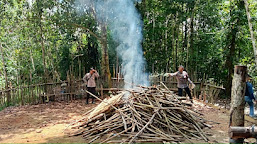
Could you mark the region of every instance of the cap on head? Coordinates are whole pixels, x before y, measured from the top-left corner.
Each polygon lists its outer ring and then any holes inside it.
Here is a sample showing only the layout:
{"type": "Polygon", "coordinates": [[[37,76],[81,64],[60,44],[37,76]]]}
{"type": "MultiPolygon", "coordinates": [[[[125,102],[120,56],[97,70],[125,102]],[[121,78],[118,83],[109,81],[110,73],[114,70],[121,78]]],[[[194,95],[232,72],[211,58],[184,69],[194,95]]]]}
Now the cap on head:
{"type": "Polygon", "coordinates": [[[248,78],[252,78],[252,76],[248,74],[246,74],[247,79],[248,78]]]}

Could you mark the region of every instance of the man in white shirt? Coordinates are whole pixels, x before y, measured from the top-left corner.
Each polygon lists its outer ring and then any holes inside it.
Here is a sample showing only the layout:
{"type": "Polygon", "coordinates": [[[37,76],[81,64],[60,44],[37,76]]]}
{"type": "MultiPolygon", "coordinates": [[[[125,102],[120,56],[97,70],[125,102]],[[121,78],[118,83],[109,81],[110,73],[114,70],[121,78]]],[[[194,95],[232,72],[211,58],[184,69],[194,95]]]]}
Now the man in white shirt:
{"type": "MultiPolygon", "coordinates": [[[[83,78],[83,80],[87,86],[87,90],[93,94],[96,95],[96,81],[95,81],[97,77],[98,79],[99,75],[97,71],[95,69],[91,68],[89,73],[86,74],[83,78]]],[[[86,104],[88,104],[89,99],[90,95],[88,93],[87,95],[86,104]]],[[[93,96],[92,98],[92,102],[93,104],[95,99],[93,96]]]]}
{"type": "Polygon", "coordinates": [[[178,71],[174,73],[168,73],[164,75],[171,76],[176,76],[176,77],[178,84],[177,83],[178,91],[178,95],[181,96],[182,96],[183,90],[184,89],[190,98],[191,102],[193,102],[193,101],[190,89],[189,88],[187,82],[188,82],[194,86],[193,82],[190,79],[187,72],[183,70],[185,69],[184,68],[183,66],[179,66],[178,71]]]}

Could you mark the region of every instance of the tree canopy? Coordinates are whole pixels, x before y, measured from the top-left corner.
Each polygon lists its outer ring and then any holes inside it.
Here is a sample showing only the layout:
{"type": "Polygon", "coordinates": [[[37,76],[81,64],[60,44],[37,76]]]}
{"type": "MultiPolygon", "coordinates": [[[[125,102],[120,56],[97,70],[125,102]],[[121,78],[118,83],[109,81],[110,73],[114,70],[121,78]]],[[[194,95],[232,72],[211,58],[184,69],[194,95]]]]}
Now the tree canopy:
{"type": "MultiPolygon", "coordinates": [[[[72,72],[75,78],[82,78],[85,73],[91,67],[99,69],[102,77],[107,77],[106,81],[110,81],[110,76],[115,72],[114,66],[121,66],[121,61],[117,53],[116,48],[118,44],[114,37],[111,36],[108,25],[100,25],[92,11],[85,10],[85,7],[80,7],[76,0],[54,0],[50,1],[34,0],[2,0],[0,3],[0,58],[0,89],[18,86],[24,84],[51,82],[66,80],[67,74],[72,72]]],[[[224,85],[229,89],[231,86],[233,69],[235,64],[240,64],[247,65],[251,75],[256,76],[256,65],[254,59],[254,51],[245,6],[245,1],[239,0],[143,0],[134,4],[141,16],[143,23],[143,40],[142,44],[144,56],[147,62],[146,71],[150,73],[157,73],[172,72],[176,71],[179,65],[184,65],[186,69],[194,80],[202,80],[204,77],[213,78],[216,83],[224,85]]],[[[256,39],[257,32],[257,1],[253,0],[246,0],[249,5],[248,11],[251,17],[253,34],[256,39]]],[[[106,87],[109,86],[107,82],[106,87]]]]}

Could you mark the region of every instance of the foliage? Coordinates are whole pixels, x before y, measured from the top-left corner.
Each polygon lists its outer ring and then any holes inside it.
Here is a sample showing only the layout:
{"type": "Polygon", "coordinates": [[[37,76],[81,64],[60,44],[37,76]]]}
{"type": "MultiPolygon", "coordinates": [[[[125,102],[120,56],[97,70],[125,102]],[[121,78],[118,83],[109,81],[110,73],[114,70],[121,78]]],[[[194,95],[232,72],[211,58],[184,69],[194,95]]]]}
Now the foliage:
{"type": "MultiPolygon", "coordinates": [[[[178,65],[184,65],[194,80],[202,80],[204,76],[214,79],[216,83],[222,84],[226,83],[229,70],[226,64],[227,56],[229,52],[228,46],[231,41],[231,30],[236,21],[240,20],[236,37],[236,47],[232,62],[233,65],[238,64],[248,65],[250,73],[256,77],[256,65],[253,60],[253,50],[248,26],[245,13],[245,9],[238,6],[238,0],[169,0],[165,1],[159,0],[142,0],[142,2],[135,4],[142,17],[144,26],[143,33],[144,37],[143,46],[144,53],[147,63],[147,69],[150,73],[175,72],[178,65]]],[[[72,73],[76,78],[80,78],[87,72],[90,67],[94,67],[99,70],[101,69],[101,42],[92,33],[98,36],[102,33],[93,15],[78,7],[75,0],[61,0],[45,1],[37,0],[33,1],[21,0],[2,0],[0,4],[0,44],[2,44],[6,70],[7,72],[9,87],[14,87],[26,83],[43,83],[46,76],[48,82],[66,80],[67,73],[72,73]]],[[[117,42],[108,34],[108,44],[110,67],[111,72],[114,73],[113,66],[120,65],[120,61],[116,53],[117,42]]],[[[252,19],[254,29],[257,29],[257,2],[253,0],[249,0],[252,19]]],[[[0,88],[3,89],[6,84],[3,72],[3,62],[1,58],[0,65],[0,88]]]]}

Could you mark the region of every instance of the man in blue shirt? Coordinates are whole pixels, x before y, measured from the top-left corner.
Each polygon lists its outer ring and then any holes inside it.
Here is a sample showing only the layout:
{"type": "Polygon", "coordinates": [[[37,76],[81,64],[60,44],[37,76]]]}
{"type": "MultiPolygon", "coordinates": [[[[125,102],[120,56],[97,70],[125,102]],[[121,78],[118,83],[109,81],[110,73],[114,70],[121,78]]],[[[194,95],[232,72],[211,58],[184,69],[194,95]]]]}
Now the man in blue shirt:
{"type": "Polygon", "coordinates": [[[254,105],[253,100],[255,101],[256,99],[254,95],[253,88],[252,84],[250,82],[251,76],[249,75],[247,75],[246,81],[246,85],[245,98],[245,102],[246,102],[248,103],[250,108],[250,112],[249,116],[252,117],[256,117],[254,114],[254,105]]]}

